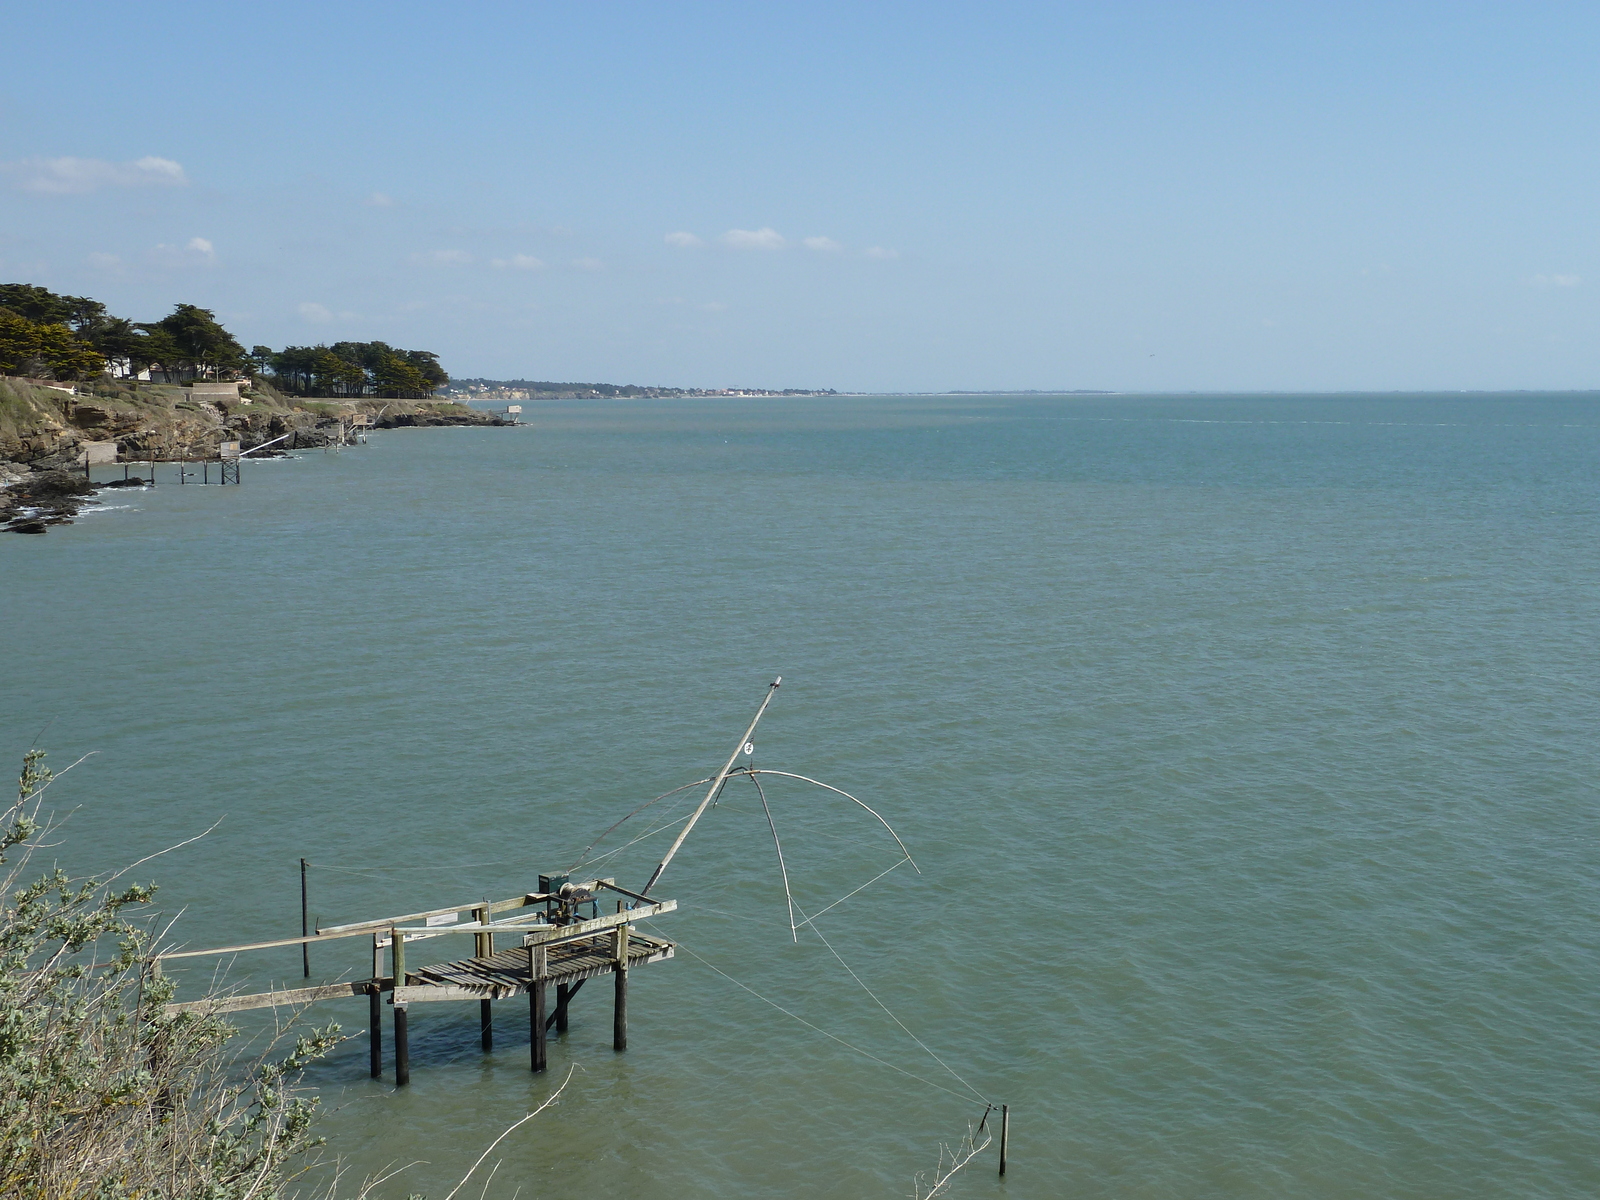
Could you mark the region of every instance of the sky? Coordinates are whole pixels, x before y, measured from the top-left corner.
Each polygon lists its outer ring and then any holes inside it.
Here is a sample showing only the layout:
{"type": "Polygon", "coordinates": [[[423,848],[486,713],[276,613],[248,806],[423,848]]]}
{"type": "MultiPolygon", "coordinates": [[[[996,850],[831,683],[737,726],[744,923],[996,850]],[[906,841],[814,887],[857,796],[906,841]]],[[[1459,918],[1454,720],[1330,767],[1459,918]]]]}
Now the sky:
{"type": "Polygon", "coordinates": [[[708,387],[831,387],[842,391],[1567,389],[1600,387],[1594,328],[1600,315],[1600,6],[1539,3],[829,3],[281,3],[249,6],[150,0],[143,4],[23,5],[6,19],[12,52],[0,74],[0,278],[103,299],[116,314],[153,321],[182,301],[211,308],[247,347],[374,339],[437,352],[452,375],[708,387]]]}

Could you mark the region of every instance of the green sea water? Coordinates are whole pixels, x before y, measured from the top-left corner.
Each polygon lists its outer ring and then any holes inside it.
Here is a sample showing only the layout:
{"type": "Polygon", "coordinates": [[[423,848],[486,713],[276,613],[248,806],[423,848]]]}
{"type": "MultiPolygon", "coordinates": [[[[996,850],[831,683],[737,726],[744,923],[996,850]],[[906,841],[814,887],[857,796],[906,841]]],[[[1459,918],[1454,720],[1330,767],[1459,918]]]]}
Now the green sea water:
{"type": "MultiPolygon", "coordinates": [[[[902,1197],[992,1099],[1014,1113],[1010,1174],[997,1181],[992,1148],[951,1189],[956,1197],[1588,1197],[1600,1189],[1600,949],[1596,726],[1600,726],[1600,397],[1525,395],[844,398],[534,405],[525,429],[393,430],[358,448],[245,466],[244,485],[105,493],[106,507],[44,537],[1,539],[0,755],[14,761],[37,737],[57,765],[96,752],[51,793],[74,814],[62,860],[77,870],[121,864],[220,824],[204,839],[150,865],[178,939],[196,947],[299,932],[298,858],[310,859],[311,909],[325,924],[515,893],[574,861],[593,835],[639,803],[719,767],[775,674],[785,680],[756,738],[755,764],[825,779],[882,811],[916,857],[829,911],[794,943],[768,824],[748,783],[731,785],[656,890],[683,906],[654,927],[683,949],[633,978],[630,1050],[612,1052],[609,988],[589,985],[544,1077],[528,1072],[526,1004],[501,1003],[497,1051],[483,1055],[472,1003],[414,1008],[411,1087],[369,1080],[361,1038],[315,1068],[327,1136],[354,1174],[412,1162],[388,1190],[444,1195],[493,1137],[579,1067],[560,1103],[500,1144],[491,1197],[902,1197]]],[[[768,792],[797,902],[815,913],[896,862],[896,847],[861,810],[818,790],[774,780],[768,792]]],[[[299,980],[292,947],[232,963],[232,983],[299,980]]],[[[641,885],[664,844],[660,833],[601,864],[625,885],[641,885]]],[[[318,979],[364,971],[359,942],[314,948],[318,979]]],[[[364,1000],[309,1013],[364,1029],[364,1000]]]]}

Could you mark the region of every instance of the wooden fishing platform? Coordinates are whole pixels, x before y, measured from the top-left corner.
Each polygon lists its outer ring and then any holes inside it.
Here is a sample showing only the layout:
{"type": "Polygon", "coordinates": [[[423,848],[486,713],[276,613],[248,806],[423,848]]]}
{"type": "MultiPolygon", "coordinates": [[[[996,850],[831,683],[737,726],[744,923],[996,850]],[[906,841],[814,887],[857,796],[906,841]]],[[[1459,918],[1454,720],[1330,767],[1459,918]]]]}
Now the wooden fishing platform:
{"type": "Polygon", "coordinates": [[[613,979],[613,1046],[626,1050],[628,977],[633,970],[674,958],[674,943],[638,932],[632,922],[676,911],[676,900],[656,901],[618,886],[612,878],[575,883],[563,876],[540,876],[538,890],[500,901],[482,902],[324,928],[301,937],[204,950],[167,952],[152,959],[152,970],[158,975],[164,962],[191,957],[218,956],[358,937],[371,939],[372,975],[340,983],[171,1003],[166,1011],[223,1013],[263,1008],[294,1007],[325,1000],[365,995],[368,999],[371,1074],[382,1075],[382,1008],[385,995],[392,1009],[396,1084],[409,1083],[408,1011],[411,1004],[467,1000],[479,1001],[481,1041],[486,1052],[493,1046],[492,1002],[528,994],[532,1070],[545,1069],[548,1030],[567,1031],[570,1003],[586,981],[609,974],[613,979]],[[475,952],[468,957],[412,968],[406,964],[406,946],[443,936],[471,934],[475,952]],[[620,893],[615,914],[598,914],[601,891],[620,893]],[[496,950],[496,938],[515,937],[517,945],[496,950]],[[555,1011],[546,1013],[546,992],[555,988],[555,1011]],[[494,919],[500,913],[517,913],[508,919],[494,919]]]}
{"type": "MultiPolygon", "coordinates": [[[[770,684],[759,709],[718,774],[685,786],[711,785],[642,889],[636,893],[607,878],[574,883],[567,874],[539,876],[537,889],[495,902],[485,901],[309,930],[305,905],[305,859],[301,860],[302,937],[240,945],[160,953],[150,960],[150,972],[159,976],[164,962],[202,956],[216,957],[294,945],[304,946],[304,970],[309,979],[309,945],[360,936],[371,939],[371,975],[339,983],[167,1004],[166,1011],[218,1013],[299,1005],[361,995],[368,997],[371,1075],[382,1074],[382,1007],[385,994],[392,1009],[396,1085],[409,1083],[408,1007],[419,1003],[478,1000],[483,1049],[493,1049],[493,1002],[528,995],[532,1070],[545,1070],[548,1030],[567,1030],[570,1003],[588,980],[607,974],[613,978],[613,1047],[626,1050],[628,982],[632,970],[674,958],[674,943],[639,933],[632,923],[677,911],[676,900],[654,900],[648,895],[732,774],[739,754],[754,752],[750,740],[782,679],[770,684]],[[406,945],[439,937],[473,935],[473,955],[412,969],[406,963],[406,945]],[[616,893],[616,913],[601,915],[599,892],[616,893]],[[546,1013],[546,992],[555,987],[555,1011],[546,1013]],[[517,945],[497,950],[496,938],[515,937],[517,945]]],[[[861,801],[825,784],[817,784],[873,812],[861,801]]]]}

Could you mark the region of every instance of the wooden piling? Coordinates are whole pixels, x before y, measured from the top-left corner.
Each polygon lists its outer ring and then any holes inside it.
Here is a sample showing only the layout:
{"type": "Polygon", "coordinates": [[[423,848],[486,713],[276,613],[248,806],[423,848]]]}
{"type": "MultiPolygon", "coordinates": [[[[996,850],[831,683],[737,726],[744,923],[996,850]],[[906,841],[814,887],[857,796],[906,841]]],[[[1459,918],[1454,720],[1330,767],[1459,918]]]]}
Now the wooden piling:
{"type": "MultiPolygon", "coordinates": [[[[492,1001],[484,998],[480,1003],[480,1036],[481,1048],[486,1053],[493,1050],[493,1024],[492,1001]]],[[[485,933],[474,934],[474,943],[475,957],[482,958],[492,957],[493,951],[493,933],[485,933]]],[[[488,924],[491,918],[490,906],[486,904],[472,908],[472,917],[474,922],[480,924],[488,924]]]]}
{"type": "MultiPolygon", "coordinates": [[[[409,1084],[409,1055],[406,1005],[397,1002],[394,1006],[394,1028],[396,1081],[397,1087],[409,1084]]],[[[400,988],[405,986],[404,936],[398,928],[391,927],[391,955],[394,986],[400,988]]]]}
{"type": "Polygon", "coordinates": [[[407,1007],[403,1004],[395,1004],[394,1010],[395,1068],[396,1086],[405,1086],[409,1084],[409,1055],[407,1017],[407,1007]]]}
{"type": "Polygon", "coordinates": [[[999,1157],[999,1176],[1004,1177],[1006,1173],[1009,1135],[1009,1105],[1002,1105],[1001,1127],[999,1157]]]}
{"type": "Polygon", "coordinates": [[[369,993],[369,1045],[371,1076],[380,1079],[382,1071],[381,1021],[382,1003],[383,954],[380,934],[372,933],[372,976],[369,993]]]}
{"type": "Polygon", "coordinates": [[[372,1078],[380,1078],[382,1073],[381,1018],[382,1007],[381,996],[381,988],[378,980],[374,978],[369,991],[369,1043],[370,1073],[372,1078]]]}
{"type": "Polygon", "coordinates": [[[555,1017],[555,1028],[558,1033],[567,1033],[569,1026],[568,1008],[572,992],[571,986],[567,984],[558,984],[555,1017]]]}
{"type": "Polygon", "coordinates": [[[616,957],[614,983],[614,1051],[623,1051],[627,1050],[627,983],[628,973],[627,956],[629,936],[628,926],[624,925],[614,930],[614,944],[616,957]]]}
{"type": "Polygon", "coordinates": [[[539,1073],[547,1068],[547,1026],[545,1008],[546,947],[537,944],[529,947],[531,1052],[531,1070],[539,1073]]]}

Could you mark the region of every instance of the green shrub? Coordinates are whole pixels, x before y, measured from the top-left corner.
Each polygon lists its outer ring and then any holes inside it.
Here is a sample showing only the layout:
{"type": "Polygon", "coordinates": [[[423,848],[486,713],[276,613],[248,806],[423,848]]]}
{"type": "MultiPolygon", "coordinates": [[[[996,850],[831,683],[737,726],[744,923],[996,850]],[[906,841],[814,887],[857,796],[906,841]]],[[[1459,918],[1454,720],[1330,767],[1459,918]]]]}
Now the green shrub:
{"type": "Polygon", "coordinates": [[[41,815],[42,798],[53,778],[40,751],[25,755],[16,802],[0,819],[0,1195],[28,1200],[253,1200],[279,1198],[296,1176],[309,1146],[315,1101],[294,1084],[300,1069],[338,1042],[337,1026],[305,1033],[290,1047],[245,1065],[229,1053],[235,1030],[212,1012],[166,1012],[174,986],[150,965],[155,946],[146,920],[136,919],[155,893],[152,886],[124,881],[126,873],[76,880],[56,868],[31,876],[30,857],[55,827],[41,815]]]}

